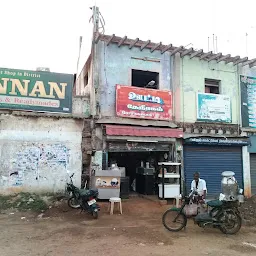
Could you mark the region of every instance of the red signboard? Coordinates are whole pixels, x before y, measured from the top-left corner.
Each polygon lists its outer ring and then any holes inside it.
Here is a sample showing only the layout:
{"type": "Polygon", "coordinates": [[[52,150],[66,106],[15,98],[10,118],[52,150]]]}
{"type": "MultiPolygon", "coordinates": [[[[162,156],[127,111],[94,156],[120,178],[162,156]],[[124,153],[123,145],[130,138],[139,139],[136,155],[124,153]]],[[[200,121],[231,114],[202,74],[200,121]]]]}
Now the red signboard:
{"type": "Polygon", "coordinates": [[[125,117],[130,118],[149,119],[158,120],[172,120],[172,93],[169,91],[164,91],[152,89],[140,88],[131,86],[127,86],[117,85],[116,88],[116,110],[117,116],[125,117]]]}

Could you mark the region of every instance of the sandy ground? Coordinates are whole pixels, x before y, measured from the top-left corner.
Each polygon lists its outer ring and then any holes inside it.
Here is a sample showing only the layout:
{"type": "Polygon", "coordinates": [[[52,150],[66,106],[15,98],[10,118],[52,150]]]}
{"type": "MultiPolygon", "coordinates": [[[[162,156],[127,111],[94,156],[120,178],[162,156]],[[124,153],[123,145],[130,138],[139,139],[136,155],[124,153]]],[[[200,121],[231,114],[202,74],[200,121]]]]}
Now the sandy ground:
{"type": "Polygon", "coordinates": [[[156,203],[140,198],[136,198],[123,202],[123,215],[116,214],[111,217],[107,212],[107,203],[102,203],[102,210],[98,220],[93,220],[92,217],[84,213],[80,214],[79,210],[69,209],[66,204],[51,208],[45,214],[43,218],[38,218],[37,215],[30,213],[17,213],[11,214],[8,212],[0,215],[0,256],[56,256],[77,255],[99,256],[103,255],[112,256],[122,255],[126,256],[147,255],[162,256],[166,255],[185,256],[199,255],[226,256],[256,255],[256,227],[244,227],[237,235],[231,236],[226,236],[216,229],[209,228],[203,229],[196,226],[190,221],[185,231],[181,231],[177,233],[172,233],[165,230],[161,223],[162,214],[166,208],[160,206],[156,203]]]}

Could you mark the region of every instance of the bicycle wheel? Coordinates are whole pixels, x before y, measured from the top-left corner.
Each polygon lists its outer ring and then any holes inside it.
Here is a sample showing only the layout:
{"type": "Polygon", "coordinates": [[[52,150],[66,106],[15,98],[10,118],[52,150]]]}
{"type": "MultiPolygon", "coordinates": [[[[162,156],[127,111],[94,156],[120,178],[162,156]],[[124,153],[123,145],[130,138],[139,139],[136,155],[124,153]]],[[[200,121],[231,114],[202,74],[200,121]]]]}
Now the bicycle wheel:
{"type": "Polygon", "coordinates": [[[169,209],[164,213],[162,218],[162,222],[165,228],[170,231],[177,232],[183,229],[187,224],[187,219],[186,215],[182,212],[178,212],[172,209],[169,209]]]}

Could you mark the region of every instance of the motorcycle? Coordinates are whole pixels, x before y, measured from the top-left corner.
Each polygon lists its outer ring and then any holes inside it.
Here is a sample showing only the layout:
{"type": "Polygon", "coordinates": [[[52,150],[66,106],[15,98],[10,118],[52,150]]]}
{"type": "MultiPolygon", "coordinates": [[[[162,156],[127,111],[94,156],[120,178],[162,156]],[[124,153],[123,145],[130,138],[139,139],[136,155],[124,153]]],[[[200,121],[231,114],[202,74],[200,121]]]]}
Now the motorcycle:
{"type": "MultiPolygon", "coordinates": [[[[198,213],[194,219],[194,223],[201,227],[210,226],[215,228],[219,228],[222,233],[227,234],[233,234],[237,233],[240,229],[242,224],[242,219],[239,210],[238,211],[239,202],[238,200],[234,201],[229,201],[214,200],[207,202],[207,206],[212,208],[205,213],[198,213]]],[[[185,206],[190,204],[191,199],[196,192],[192,191],[189,195],[184,197],[183,200],[182,206],[179,208],[174,207],[168,210],[163,214],[162,219],[163,224],[166,229],[170,231],[176,232],[181,230],[186,227],[187,223],[187,218],[184,212],[185,206]],[[168,218],[171,216],[172,220],[169,225],[168,218]],[[178,226],[172,226],[178,223],[178,226]]]]}
{"type": "Polygon", "coordinates": [[[70,177],[70,181],[67,185],[67,189],[66,189],[70,196],[68,200],[68,206],[75,209],[80,208],[81,208],[81,212],[85,211],[92,215],[96,220],[98,217],[98,213],[100,210],[100,208],[96,201],[98,197],[98,190],[96,189],[88,189],[90,190],[80,189],[73,185],[73,181],[72,179],[74,175],[74,172],[70,177]]]}

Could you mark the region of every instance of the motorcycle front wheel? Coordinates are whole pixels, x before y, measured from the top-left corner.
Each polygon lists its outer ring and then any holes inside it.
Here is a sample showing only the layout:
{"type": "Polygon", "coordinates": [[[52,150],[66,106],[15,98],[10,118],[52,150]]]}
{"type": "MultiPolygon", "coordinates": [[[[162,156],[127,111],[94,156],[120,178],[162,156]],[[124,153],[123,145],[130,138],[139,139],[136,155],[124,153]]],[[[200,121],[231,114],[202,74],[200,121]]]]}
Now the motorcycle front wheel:
{"type": "Polygon", "coordinates": [[[222,233],[227,234],[231,234],[229,235],[235,234],[239,231],[242,225],[242,219],[240,215],[232,211],[227,211],[221,215],[220,218],[220,220],[224,223],[219,227],[222,233]]]}
{"type": "Polygon", "coordinates": [[[177,232],[183,229],[187,224],[187,219],[186,215],[182,212],[178,212],[172,209],[169,209],[163,214],[162,221],[163,224],[166,229],[173,232],[177,232]]]}
{"type": "Polygon", "coordinates": [[[69,198],[68,201],[68,206],[71,208],[76,209],[80,208],[80,204],[78,200],[73,196],[69,198]]]}

